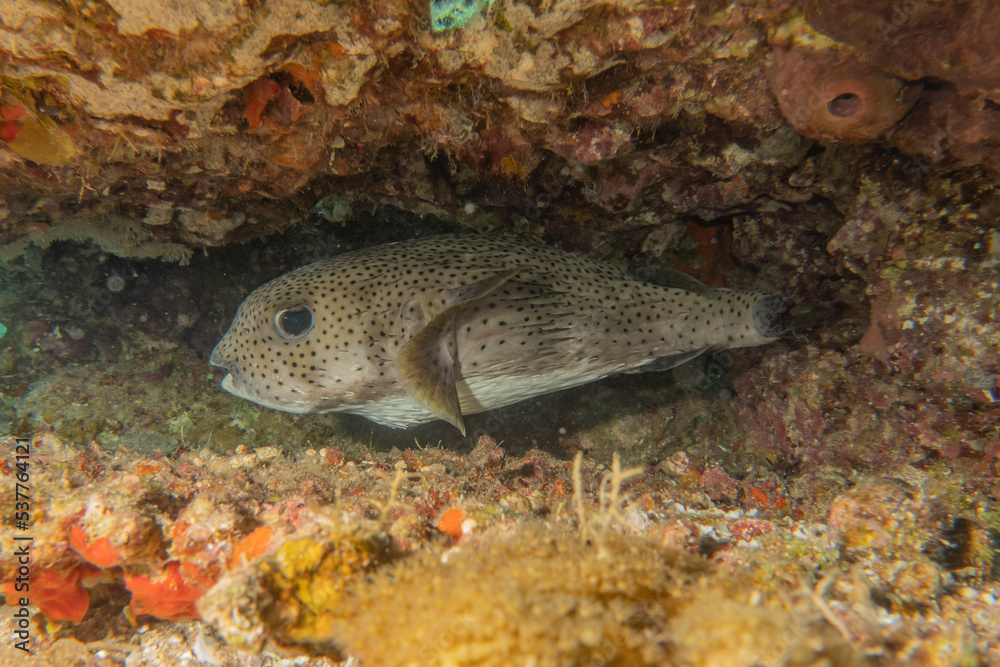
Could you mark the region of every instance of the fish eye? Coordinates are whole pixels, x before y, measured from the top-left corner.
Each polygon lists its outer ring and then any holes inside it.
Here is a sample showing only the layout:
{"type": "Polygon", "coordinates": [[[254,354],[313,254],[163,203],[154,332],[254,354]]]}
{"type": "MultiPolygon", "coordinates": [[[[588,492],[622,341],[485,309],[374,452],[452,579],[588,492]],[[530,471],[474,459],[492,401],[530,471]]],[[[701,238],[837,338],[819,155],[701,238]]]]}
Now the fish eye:
{"type": "Polygon", "coordinates": [[[313,324],[313,315],[310,309],[306,306],[296,306],[294,307],[282,310],[276,313],[273,324],[275,329],[280,336],[287,339],[296,339],[301,337],[308,333],[311,329],[313,324]]]}

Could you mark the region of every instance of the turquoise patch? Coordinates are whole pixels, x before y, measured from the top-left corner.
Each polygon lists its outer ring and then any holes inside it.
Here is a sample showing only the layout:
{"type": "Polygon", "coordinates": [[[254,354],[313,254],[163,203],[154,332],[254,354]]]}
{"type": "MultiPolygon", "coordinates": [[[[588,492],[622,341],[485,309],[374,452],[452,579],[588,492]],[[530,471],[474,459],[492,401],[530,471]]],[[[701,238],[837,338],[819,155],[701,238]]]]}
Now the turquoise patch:
{"type": "Polygon", "coordinates": [[[0,338],[4,338],[3,337],[6,333],[7,329],[5,325],[1,324],[0,325],[0,338]]]}
{"type": "Polygon", "coordinates": [[[463,27],[477,14],[484,10],[488,10],[492,5],[494,0],[430,0],[430,14],[433,33],[442,33],[454,29],[463,27]]]}

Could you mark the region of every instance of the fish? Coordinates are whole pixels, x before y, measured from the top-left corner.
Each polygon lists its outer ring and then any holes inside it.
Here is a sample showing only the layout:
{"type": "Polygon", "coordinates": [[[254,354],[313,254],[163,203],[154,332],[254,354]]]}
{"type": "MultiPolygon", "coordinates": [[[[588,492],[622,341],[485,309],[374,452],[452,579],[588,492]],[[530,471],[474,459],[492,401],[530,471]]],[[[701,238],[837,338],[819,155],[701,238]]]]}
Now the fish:
{"type": "Polygon", "coordinates": [[[783,334],[782,315],[788,308],[785,296],[709,287],[679,272],[653,283],[636,280],[623,267],[521,238],[477,234],[459,234],[428,237],[356,250],[291,271],[254,290],[239,307],[230,327],[211,353],[210,364],[226,369],[222,389],[264,407],[299,414],[340,412],[358,415],[388,427],[405,428],[439,419],[452,424],[465,434],[465,417],[617,374],[667,370],[706,353],[771,343],[783,334]]]}

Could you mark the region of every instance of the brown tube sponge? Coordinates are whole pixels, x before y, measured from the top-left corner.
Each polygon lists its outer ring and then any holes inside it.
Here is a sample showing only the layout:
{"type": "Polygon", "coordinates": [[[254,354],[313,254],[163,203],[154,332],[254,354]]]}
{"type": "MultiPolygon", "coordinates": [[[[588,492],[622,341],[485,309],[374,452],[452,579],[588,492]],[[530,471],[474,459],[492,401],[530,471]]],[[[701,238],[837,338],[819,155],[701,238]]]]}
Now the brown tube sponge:
{"type": "Polygon", "coordinates": [[[801,48],[777,48],[773,53],[773,62],[767,73],[771,89],[778,101],[784,116],[800,134],[816,139],[853,143],[873,140],[903,117],[921,95],[922,85],[910,84],[867,65],[847,53],[830,51],[817,51],[801,48]]]}

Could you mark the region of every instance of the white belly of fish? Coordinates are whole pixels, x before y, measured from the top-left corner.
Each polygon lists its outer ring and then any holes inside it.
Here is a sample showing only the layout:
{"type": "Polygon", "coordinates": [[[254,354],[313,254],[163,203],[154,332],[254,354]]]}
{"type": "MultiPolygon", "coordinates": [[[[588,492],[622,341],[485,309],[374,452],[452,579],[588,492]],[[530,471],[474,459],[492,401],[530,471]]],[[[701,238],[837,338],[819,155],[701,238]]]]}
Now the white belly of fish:
{"type": "MultiPolygon", "coordinates": [[[[496,377],[475,376],[459,380],[456,384],[463,415],[475,414],[507,406],[530,398],[580,385],[625,370],[625,364],[613,369],[604,369],[581,376],[579,369],[561,369],[540,375],[496,377]]],[[[395,428],[405,428],[440,419],[425,409],[407,393],[396,393],[362,405],[346,405],[331,409],[327,412],[342,412],[359,415],[377,423],[395,428]]]]}

